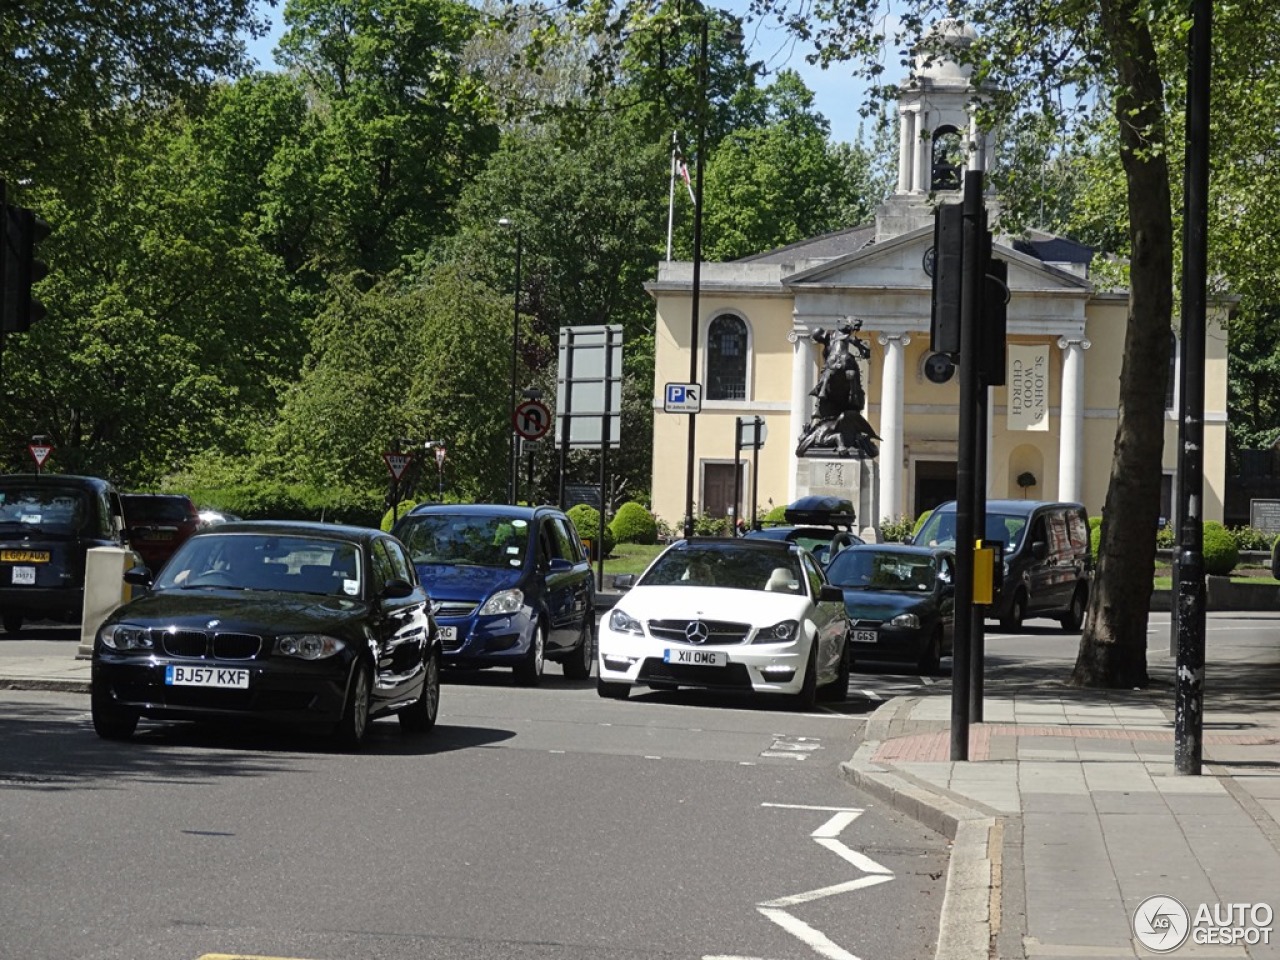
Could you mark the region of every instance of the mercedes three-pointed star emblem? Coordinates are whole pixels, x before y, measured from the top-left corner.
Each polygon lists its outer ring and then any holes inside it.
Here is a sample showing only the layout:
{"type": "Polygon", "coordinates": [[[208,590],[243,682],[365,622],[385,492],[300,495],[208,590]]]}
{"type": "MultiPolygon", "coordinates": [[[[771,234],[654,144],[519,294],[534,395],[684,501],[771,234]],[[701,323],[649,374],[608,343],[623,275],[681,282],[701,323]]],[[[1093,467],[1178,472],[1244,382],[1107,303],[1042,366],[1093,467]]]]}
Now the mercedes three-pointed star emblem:
{"type": "Polygon", "coordinates": [[[705,643],[709,637],[709,630],[706,624],[700,620],[691,621],[686,627],[685,634],[686,642],[697,644],[705,643]]]}

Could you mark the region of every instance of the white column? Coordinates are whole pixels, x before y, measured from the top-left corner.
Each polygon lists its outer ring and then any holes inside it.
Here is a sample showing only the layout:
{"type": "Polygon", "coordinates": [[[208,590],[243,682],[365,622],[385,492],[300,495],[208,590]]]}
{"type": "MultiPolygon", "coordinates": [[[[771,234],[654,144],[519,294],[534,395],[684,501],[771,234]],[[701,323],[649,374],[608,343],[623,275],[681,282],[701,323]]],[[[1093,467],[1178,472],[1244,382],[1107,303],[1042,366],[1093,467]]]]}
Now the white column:
{"type": "Polygon", "coordinates": [[[1092,345],[1088,339],[1081,337],[1062,337],[1056,343],[1063,352],[1063,367],[1060,410],[1061,426],[1058,489],[1058,500],[1079,501],[1082,495],[1082,481],[1081,460],[1083,444],[1084,382],[1084,352],[1092,345]]]}
{"type": "MultiPolygon", "coordinates": [[[[904,370],[905,348],[911,342],[909,334],[881,334],[876,338],[884,348],[884,355],[880,405],[880,430],[881,440],[879,462],[879,512],[894,521],[904,513],[902,493],[902,476],[904,453],[903,411],[904,407],[904,370]]],[[[863,521],[878,528],[883,517],[877,516],[863,521]]]]}
{"type": "Polygon", "coordinates": [[[912,192],[917,193],[927,193],[930,187],[932,163],[931,153],[932,149],[932,143],[928,133],[928,118],[927,111],[921,110],[916,115],[915,132],[915,157],[912,192]]]}
{"type": "Polygon", "coordinates": [[[968,169],[972,171],[984,172],[982,134],[978,126],[976,115],[970,111],[968,138],[969,142],[968,169]]]}
{"type": "Polygon", "coordinates": [[[788,460],[791,466],[788,478],[788,504],[797,498],[796,462],[794,452],[802,436],[805,423],[810,419],[812,399],[809,395],[814,383],[814,359],[807,330],[795,326],[786,336],[793,346],[791,385],[791,400],[788,460]]]}
{"type": "Polygon", "coordinates": [[[912,151],[914,128],[914,112],[903,108],[900,112],[900,136],[899,151],[898,194],[906,194],[912,189],[912,151]]]}

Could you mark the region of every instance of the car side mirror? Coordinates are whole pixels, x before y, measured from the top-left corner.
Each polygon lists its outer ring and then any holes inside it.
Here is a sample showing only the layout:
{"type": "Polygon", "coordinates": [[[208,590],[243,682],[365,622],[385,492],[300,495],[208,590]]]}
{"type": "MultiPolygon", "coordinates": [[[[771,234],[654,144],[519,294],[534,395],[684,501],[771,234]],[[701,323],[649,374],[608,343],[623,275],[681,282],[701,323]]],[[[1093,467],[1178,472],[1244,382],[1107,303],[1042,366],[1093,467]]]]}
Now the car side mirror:
{"type": "Polygon", "coordinates": [[[551,559],[547,566],[548,573],[562,573],[571,571],[574,565],[568,560],[560,557],[556,557],[551,559]]]}
{"type": "Polygon", "coordinates": [[[1036,560],[1044,560],[1048,554],[1048,550],[1046,542],[1042,541],[1035,541],[1032,545],[1032,553],[1036,560]]]}
{"type": "Polygon", "coordinates": [[[844,602],[844,594],[842,588],[828,583],[822,585],[819,595],[820,602],[844,602]]]}
{"type": "Polygon", "coordinates": [[[902,543],[906,545],[910,545],[914,544],[915,540],[914,535],[908,534],[902,538],[902,543]]]}
{"type": "Polygon", "coordinates": [[[622,574],[614,577],[613,582],[614,588],[621,591],[627,591],[634,587],[636,582],[636,574],[622,574]]]}
{"type": "Polygon", "coordinates": [[[132,585],[147,587],[151,586],[153,579],[150,570],[145,566],[139,565],[129,569],[123,574],[124,581],[132,585]]]}
{"type": "Polygon", "coordinates": [[[394,578],[387,581],[383,588],[381,595],[382,599],[387,600],[391,600],[402,599],[410,596],[413,592],[413,585],[404,579],[394,578]]]}

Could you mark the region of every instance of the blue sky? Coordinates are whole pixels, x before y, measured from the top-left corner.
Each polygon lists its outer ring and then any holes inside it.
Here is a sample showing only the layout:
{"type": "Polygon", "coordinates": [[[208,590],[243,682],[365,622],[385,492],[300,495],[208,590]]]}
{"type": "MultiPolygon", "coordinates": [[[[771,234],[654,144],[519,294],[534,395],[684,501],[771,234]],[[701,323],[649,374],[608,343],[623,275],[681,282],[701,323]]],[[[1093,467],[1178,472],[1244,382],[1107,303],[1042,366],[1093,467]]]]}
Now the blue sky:
{"type": "MultiPolygon", "coordinates": [[[[864,99],[865,87],[852,78],[848,65],[837,65],[827,70],[806,64],[805,57],[810,51],[779,30],[749,23],[745,28],[749,57],[763,62],[771,73],[790,68],[799,73],[809,88],[814,91],[816,107],[830,122],[832,139],[850,142],[857,140],[860,120],[858,109],[864,99]]],[[[269,36],[249,44],[249,53],[264,69],[274,66],[272,52],[283,30],[281,11],[284,0],[280,0],[275,8],[260,4],[259,11],[272,18],[273,30],[269,36]]],[[[731,2],[730,8],[739,5],[731,2]]]]}

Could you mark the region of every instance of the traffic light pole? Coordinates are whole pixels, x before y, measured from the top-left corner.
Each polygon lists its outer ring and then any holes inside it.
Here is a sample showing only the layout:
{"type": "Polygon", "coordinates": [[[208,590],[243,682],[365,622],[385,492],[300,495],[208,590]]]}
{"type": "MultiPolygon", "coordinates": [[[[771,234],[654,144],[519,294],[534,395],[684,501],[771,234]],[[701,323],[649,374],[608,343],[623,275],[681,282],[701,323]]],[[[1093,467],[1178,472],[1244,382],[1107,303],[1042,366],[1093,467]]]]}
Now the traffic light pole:
{"type": "Polygon", "coordinates": [[[978,337],[983,284],[983,263],[982,248],[985,227],[982,200],[982,173],[967,170],[964,181],[959,331],[960,335],[960,410],[957,467],[955,623],[953,651],[950,760],[968,761],[975,568],[975,542],[974,505],[976,493],[975,471],[978,398],[978,337]]]}

